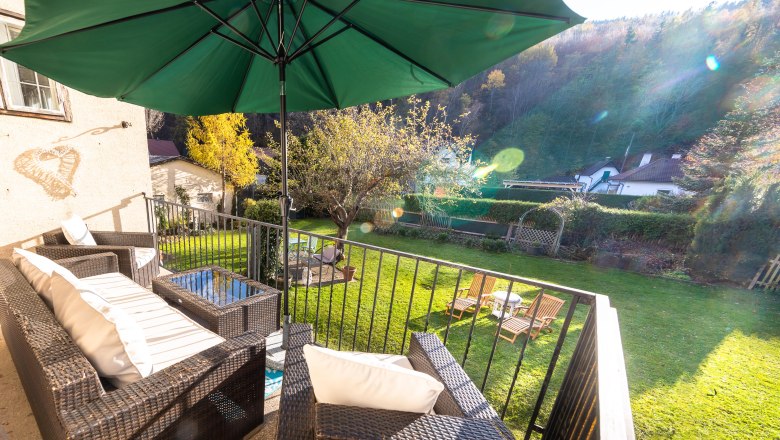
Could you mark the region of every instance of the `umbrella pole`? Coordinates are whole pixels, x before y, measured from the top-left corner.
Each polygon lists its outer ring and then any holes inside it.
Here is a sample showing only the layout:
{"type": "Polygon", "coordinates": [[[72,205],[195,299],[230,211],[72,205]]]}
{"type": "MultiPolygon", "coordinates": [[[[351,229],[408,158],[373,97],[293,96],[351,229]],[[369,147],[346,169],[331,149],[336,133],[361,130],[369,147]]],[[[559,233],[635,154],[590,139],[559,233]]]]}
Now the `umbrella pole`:
{"type": "Polygon", "coordinates": [[[285,80],[285,63],[279,63],[280,89],[280,136],[281,158],[281,172],[282,188],[280,198],[280,204],[282,211],[283,266],[283,333],[282,348],[286,349],[288,344],[289,336],[290,317],[289,312],[289,261],[288,257],[289,249],[289,236],[288,217],[290,209],[291,199],[288,193],[288,184],[287,169],[288,165],[287,154],[287,126],[285,80]]]}

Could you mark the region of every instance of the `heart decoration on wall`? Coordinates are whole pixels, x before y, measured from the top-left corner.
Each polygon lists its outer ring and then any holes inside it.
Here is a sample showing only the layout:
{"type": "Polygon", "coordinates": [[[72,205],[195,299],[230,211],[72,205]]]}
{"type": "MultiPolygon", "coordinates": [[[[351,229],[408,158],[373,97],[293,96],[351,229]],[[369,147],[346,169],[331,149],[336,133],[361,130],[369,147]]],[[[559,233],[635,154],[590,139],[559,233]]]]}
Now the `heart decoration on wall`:
{"type": "Polygon", "coordinates": [[[64,145],[60,145],[52,147],[32,149],[25,151],[14,160],[14,167],[17,172],[32,180],[43,188],[46,193],[56,200],[63,199],[68,196],[75,196],[76,192],[73,186],[73,178],[80,162],[80,154],[72,146],[64,145]]]}

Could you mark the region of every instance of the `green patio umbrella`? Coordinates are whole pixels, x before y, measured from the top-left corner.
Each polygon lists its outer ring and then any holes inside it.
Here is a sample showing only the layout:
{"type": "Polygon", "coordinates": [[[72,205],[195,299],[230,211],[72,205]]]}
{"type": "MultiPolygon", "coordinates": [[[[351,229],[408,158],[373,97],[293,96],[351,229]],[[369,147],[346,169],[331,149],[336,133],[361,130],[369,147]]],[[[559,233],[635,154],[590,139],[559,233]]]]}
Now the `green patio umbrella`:
{"type": "MultiPolygon", "coordinates": [[[[519,52],[585,20],[559,0],[195,0],[191,1],[171,0],[26,0],[26,25],[17,39],[0,46],[0,55],[71,87],[94,96],[109,97],[172,113],[198,115],[234,112],[280,113],[281,131],[283,251],[287,254],[289,198],[287,188],[286,112],[349,106],[450,87],[519,52]]],[[[288,267],[284,264],[284,328],[289,324],[288,267]]]]}

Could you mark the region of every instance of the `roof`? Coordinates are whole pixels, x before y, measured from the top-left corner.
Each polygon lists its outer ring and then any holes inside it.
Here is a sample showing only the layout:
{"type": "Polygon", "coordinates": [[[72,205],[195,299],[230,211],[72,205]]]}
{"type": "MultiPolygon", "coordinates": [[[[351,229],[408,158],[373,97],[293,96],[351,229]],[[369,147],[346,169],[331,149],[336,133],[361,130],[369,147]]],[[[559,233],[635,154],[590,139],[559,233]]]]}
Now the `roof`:
{"type": "Polygon", "coordinates": [[[180,155],[172,156],[152,155],[150,154],[149,158],[149,162],[150,166],[154,166],[178,160],[184,161],[200,167],[205,168],[191,159],[180,155]]]}
{"type": "Polygon", "coordinates": [[[610,159],[607,158],[601,161],[594,163],[583,169],[578,174],[585,176],[589,176],[595,173],[599,170],[605,167],[612,167],[618,169],[617,165],[610,159]]]}
{"type": "Polygon", "coordinates": [[[148,150],[150,155],[161,156],[179,156],[180,153],[173,142],[169,140],[147,139],[148,146],[148,150]]]}
{"type": "Polygon", "coordinates": [[[674,178],[684,177],[681,167],[681,159],[662,158],[652,162],[644,166],[621,173],[610,178],[610,180],[623,181],[638,181],[661,182],[672,182],[674,178]]]}

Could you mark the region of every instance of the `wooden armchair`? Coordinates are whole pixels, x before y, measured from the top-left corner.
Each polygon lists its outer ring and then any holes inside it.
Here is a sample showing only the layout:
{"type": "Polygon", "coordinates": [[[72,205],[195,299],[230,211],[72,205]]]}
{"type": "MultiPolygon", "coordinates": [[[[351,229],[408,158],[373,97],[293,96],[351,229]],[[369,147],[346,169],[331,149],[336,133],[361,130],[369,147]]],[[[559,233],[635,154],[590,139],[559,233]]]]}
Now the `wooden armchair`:
{"type": "Polygon", "coordinates": [[[473,308],[474,313],[479,313],[482,307],[486,307],[491,298],[496,279],[495,277],[487,276],[481,273],[476,273],[472,279],[470,286],[458,289],[458,295],[462,295],[452,302],[448,303],[446,313],[451,315],[457,319],[461,319],[464,312],[467,311],[471,312],[473,308]],[[461,292],[466,292],[465,296],[461,292]],[[459,314],[454,314],[459,311],[459,314]]]}
{"type": "Polygon", "coordinates": [[[522,306],[517,309],[517,315],[523,312],[522,316],[513,316],[505,319],[499,326],[498,331],[498,335],[504,339],[514,343],[518,335],[524,333],[528,333],[531,339],[535,339],[542,330],[552,331],[549,327],[552,322],[556,319],[558,313],[565,302],[564,300],[544,293],[540,293],[529,306],[522,306]],[[536,317],[533,323],[531,322],[539,300],[541,302],[536,313],[536,317]],[[512,334],[511,338],[502,334],[502,330],[512,334]]]}
{"type": "Polygon", "coordinates": [[[138,284],[148,288],[153,280],[159,273],[160,255],[156,248],[155,236],[151,233],[135,232],[91,231],[90,232],[98,245],[73,245],[69,244],[62,231],[41,234],[45,245],[35,247],[36,253],[53,260],[110,252],[117,255],[119,264],[119,272],[130,278],[138,284]]]}

